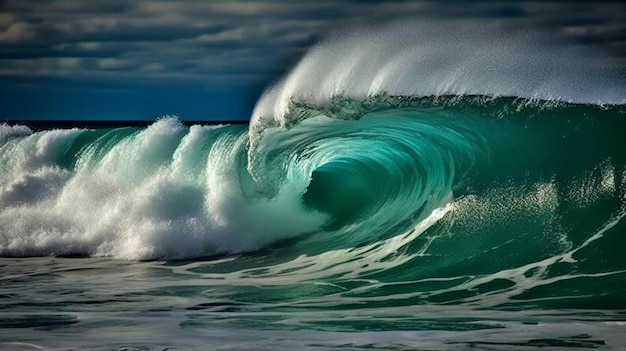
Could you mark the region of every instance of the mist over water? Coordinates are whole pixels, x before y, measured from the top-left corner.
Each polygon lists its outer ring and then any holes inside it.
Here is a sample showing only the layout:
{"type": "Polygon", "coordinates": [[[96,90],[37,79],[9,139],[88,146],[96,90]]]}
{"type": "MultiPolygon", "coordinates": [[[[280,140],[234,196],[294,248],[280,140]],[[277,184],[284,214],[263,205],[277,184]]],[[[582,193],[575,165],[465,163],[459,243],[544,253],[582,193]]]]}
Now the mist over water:
{"type": "Polygon", "coordinates": [[[349,31],[334,36],[313,47],[283,80],[269,89],[256,105],[252,121],[253,126],[272,120],[283,126],[288,124],[295,116],[289,114],[294,103],[305,103],[315,106],[325,106],[338,96],[361,100],[381,94],[400,96],[428,96],[463,95],[508,96],[532,99],[558,100],[577,103],[618,104],[625,102],[624,82],[626,77],[624,66],[610,59],[608,54],[564,42],[552,33],[529,28],[505,31],[496,24],[486,25],[469,24],[453,27],[447,22],[406,22],[349,31]]]}
{"type": "Polygon", "coordinates": [[[67,343],[58,340],[65,329],[85,336],[85,346],[108,344],[95,330],[146,345],[201,349],[208,344],[226,349],[259,347],[281,349],[467,349],[623,347],[626,265],[619,248],[625,244],[626,142],[624,68],[596,53],[554,40],[540,32],[503,33],[491,28],[468,28],[462,32],[449,31],[442,23],[399,24],[344,33],[316,45],[289,74],[260,98],[249,126],[184,126],[174,118],[163,118],[146,128],[62,129],[34,132],[25,126],[0,125],[0,253],[3,266],[1,302],[8,317],[0,325],[0,345],[26,345],[33,339],[11,337],[7,331],[25,328],[62,349],[67,343]],[[137,331],[134,339],[118,327],[126,323],[137,331]],[[93,272],[106,279],[93,282],[93,272]]]}

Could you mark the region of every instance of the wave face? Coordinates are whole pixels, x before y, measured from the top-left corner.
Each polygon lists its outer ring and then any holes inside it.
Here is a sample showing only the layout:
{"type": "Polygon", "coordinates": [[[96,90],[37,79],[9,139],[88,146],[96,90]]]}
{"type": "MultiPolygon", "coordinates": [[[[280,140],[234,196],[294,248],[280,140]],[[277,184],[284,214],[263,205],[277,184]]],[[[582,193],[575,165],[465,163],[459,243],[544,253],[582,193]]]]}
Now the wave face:
{"type": "MultiPolygon", "coordinates": [[[[412,293],[410,300],[440,301],[491,296],[492,290],[507,292],[501,299],[489,299],[490,303],[508,303],[547,298],[557,289],[599,306],[622,306],[626,264],[616,248],[624,244],[626,138],[621,135],[626,126],[624,105],[606,106],[554,103],[550,106],[512,98],[462,97],[413,98],[383,96],[365,101],[337,98],[331,112],[357,105],[370,111],[358,119],[345,119],[300,105],[298,113],[310,116],[289,128],[272,127],[261,133],[253,151],[245,126],[184,126],[175,119],[163,119],[146,128],[49,130],[34,133],[24,126],[0,126],[0,255],[5,256],[68,255],[101,255],[127,259],[178,259],[247,252],[256,259],[227,261],[238,266],[238,283],[258,284],[323,279],[346,281],[369,279],[397,284],[428,286],[428,292],[412,293]],[[598,286],[606,286],[602,296],[592,294],[598,286]]],[[[369,286],[358,298],[377,300],[373,288],[385,290],[386,284],[369,286]]]]}
{"type": "Polygon", "coordinates": [[[0,125],[0,255],[14,257],[52,255],[108,256],[129,260],[181,259],[240,254],[214,263],[186,265],[173,270],[210,278],[221,277],[230,286],[287,287],[276,296],[318,296],[309,303],[323,309],[337,305],[376,307],[394,302],[395,306],[454,303],[517,309],[536,304],[567,308],[624,308],[626,262],[617,248],[626,245],[625,226],[626,104],[603,104],[624,98],[624,88],[589,61],[569,75],[554,69],[558,50],[517,62],[508,51],[506,41],[488,57],[497,58],[493,76],[482,66],[487,58],[472,51],[473,37],[453,36],[448,45],[425,44],[425,55],[411,56],[415,51],[402,30],[398,42],[382,43],[383,34],[349,34],[316,47],[284,81],[268,91],[260,101],[250,126],[184,126],[176,119],[164,118],[145,128],[51,130],[35,132],[23,126],[0,125]],[[525,74],[545,64],[543,72],[558,72],[554,75],[525,74]],[[458,55],[452,54],[463,38],[468,41],[458,55]],[[443,52],[451,53],[445,67],[438,59],[443,52]],[[543,91],[565,99],[545,99],[543,91]],[[357,36],[349,50],[343,44],[357,36]],[[346,57],[330,64],[330,57],[346,57]],[[423,78],[414,84],[416,73],[423,78]]]}

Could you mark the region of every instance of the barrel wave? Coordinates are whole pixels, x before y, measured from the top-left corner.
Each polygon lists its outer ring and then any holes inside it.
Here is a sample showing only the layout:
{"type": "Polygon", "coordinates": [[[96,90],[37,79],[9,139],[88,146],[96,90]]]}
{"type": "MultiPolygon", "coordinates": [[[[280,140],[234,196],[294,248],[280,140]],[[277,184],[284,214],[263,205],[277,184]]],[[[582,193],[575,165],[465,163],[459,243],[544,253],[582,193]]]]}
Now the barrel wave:
{"type": "MultiPolygon", "coordinates": [[[[311,297],[297,306],[332,310],[336,304],[349,308],[458,303],[473,306],[521,309],[531,306],[625,309],[626,263],[617,248],[625,246],[626,111],[622,69],[588,61],[584,67],[567,67],[567,62],[579,62],[584,52],[562,55],[558,49],[522,60],[512,46],[541,47],[527,35],[521,45],[518,36],[499,38],[497,49],[473,45],[484,33],[458,35],[416,46],[407,44],[425,28],[402,25],[373,32],[361,31],[331,39],[312,49],[290,75],[267,91],[256,106],[249,128],[239,125],[185,126],[175,118],[163,118],[146,128],[48,130],[35,132],[24,126],[0,125],[0,255],[13,257],[36,256],[106,256],[129,260],[185,260],[218,256],[225,258],[207,263],[174,264],[172,270],[208,278],[222,277],[227,284],[257,289],[276,289],[277,310],[300,295],[311,297]],[[381,43],[392,31],[397,39],[381,43]],[[464,52],[452,51],[463,43],[464,52]]],[[[245,303],[248,295],[242,293],[238,302],[245,303]]],[[[326,320],[323,328],[332,328],[332,320],[326,320]]]]}

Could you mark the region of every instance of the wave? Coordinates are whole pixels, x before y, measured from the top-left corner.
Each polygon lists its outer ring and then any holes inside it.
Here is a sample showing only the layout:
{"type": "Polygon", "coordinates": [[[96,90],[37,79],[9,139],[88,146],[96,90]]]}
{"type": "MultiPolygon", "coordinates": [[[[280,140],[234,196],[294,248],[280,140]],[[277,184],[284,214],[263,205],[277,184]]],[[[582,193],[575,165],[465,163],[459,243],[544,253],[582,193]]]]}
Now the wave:
{"type": "Polygon", "coordinates": [[[0,254],[6,256],[59,255],[104,255],[127,259],[186,258],[287,246],[294,253],[314,254],[369,245],[405,234],[439,208],[453,203],[460,222],[471,221],[475,211],[486,217],[479,226],[494,225],[506,215],[511,223],[537,222],[537,231],[545,230],[561,217],[581,210],[585,217],[606,218],[618,210],[624,200],[624,144],[620,131],[624,129],[624,105],[606,107],[560,103],[547,109],[545,105],[519,104],[519,99],[478,97],[422,98],[410,100],[386,96],[383,101],[400,100],[396,107],[381,108],[380,102],[343,100],[341,105],[365,105],[370,110],[357,120],[329,117],[316,108],[298,107],[310,117],[288,128],[265,129],[254,150],[244,126],[184,126],[175,119],[163,119],[146,128],[50,130],[34,133],[24,126],[0,126],[0,209],[0,254]],[[585,209],[603,204],[605,212],[585,209]]]}
{"type": "MultiPolygon", "coordinates": [[[[330,262],[345,274],[375,274],[381,270],[390,271],[419,259],[421,267],[396,271],[398,278],[417,270],[481,271],[484,263],[507,255],[499,271],[556,257],[555,262],[581,253],[605,239],[598,231],[620,231],[625,200],[624,103],[623,71],[596,57],[581,61],[584,51],[536,43],[537,35],[494,34],[487,30],[443,34],[440,26],[401,24],[377,30],[356,31],[332,38],[313,48],[291,74],[260,98],[249,127],[232,125],[184,127],[176,118],[164,118],[145,128],[31,130],[23,126],[0,125],[0,256],[77,255],[110,256],[123,259],[181,259],[247,252],[272,252],[270,256],[306,270],[314,258],[330,262]],[[433,261],[430,255],[447,258],[433,261]]],[[[623,268],[617,257],[606,258],[600,265],[623,268]]]]}

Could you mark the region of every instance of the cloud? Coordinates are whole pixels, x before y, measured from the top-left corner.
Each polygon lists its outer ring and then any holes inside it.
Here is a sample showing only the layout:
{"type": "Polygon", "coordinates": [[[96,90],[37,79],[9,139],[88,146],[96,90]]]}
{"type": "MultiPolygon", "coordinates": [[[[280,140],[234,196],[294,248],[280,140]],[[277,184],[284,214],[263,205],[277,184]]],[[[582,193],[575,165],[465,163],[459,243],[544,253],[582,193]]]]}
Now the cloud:
{"type": "Polygon", "coordinates": [[[39,1],[5,0],[0,15],[0,75],[16,77],[44,76],[105,77],[133,77],[139,79],[170,79],[174,77],[192,79],[221,80],[231,74],[233,84],[248,84],[252,81],[271,80],[290,69],[285,63],[291,63],[320,38],[341,29],[410,18],[416,20],[449,20],[452,26],[468,26],[488,23],[509,30],[524,28],[545,28],[560,34],[562,38],[576,44],[600,46],[612,52],[617,59],[626,57],[623,12],[623,5],[616,3],[597,3],[576,4],[528,2],[459,1],[453,2],[419,1],[358,1],[314,0],[297,2],[280,0],[255,1],[233,0],[128,1],[124,0],[94,1],[66,0],[43,0],[39,1]]]}
{"type": "Polygon", "coordinates": [[[130,60],[125,60],[114,58],[103,58],[97,60],[97,64],[100,68],[107,69],[123,69],[128,68],[133,66],[133,62],[129,61],[130,60]]]}

